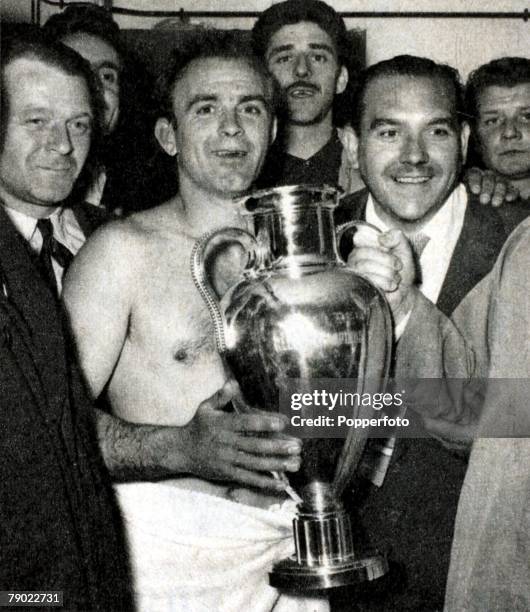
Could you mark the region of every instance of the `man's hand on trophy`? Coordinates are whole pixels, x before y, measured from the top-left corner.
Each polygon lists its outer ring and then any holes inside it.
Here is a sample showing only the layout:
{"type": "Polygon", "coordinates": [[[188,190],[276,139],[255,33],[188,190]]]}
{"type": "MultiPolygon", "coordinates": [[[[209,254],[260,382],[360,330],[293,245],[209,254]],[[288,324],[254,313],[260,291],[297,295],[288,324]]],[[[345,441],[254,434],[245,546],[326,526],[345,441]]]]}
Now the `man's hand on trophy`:
{"type": "Polygon", "coordinates": [[[188,472],[205,479],[228,481],[263,489],[282,491],[286,488],[284,482],[273,477],[269,472],[296,471],[300,468],[301,441],[294,438],[287,437],[281,433],[285,427],[287,421],[281,415],[268,413],[236,414],[223,411],[224,407],[240,392],[236,381],[228,381],[217,393],[201,403],[194,417],[184,428],[186,441],[184,450],[188,463],[188,472]]]}
{"type": "Polygon", "coordinates": [[[368,279],[383,291],[392,310],[396,325],[406,316],[413,306],[416,294],[414,284],[416,277],[416,269],[411,246],[405,235],[400,230],[392,230],[382,233],[377,233],[369,228],[361,227],[354,235],[354,248],[348,259],[348,266],[358,274],[368,279]]]}

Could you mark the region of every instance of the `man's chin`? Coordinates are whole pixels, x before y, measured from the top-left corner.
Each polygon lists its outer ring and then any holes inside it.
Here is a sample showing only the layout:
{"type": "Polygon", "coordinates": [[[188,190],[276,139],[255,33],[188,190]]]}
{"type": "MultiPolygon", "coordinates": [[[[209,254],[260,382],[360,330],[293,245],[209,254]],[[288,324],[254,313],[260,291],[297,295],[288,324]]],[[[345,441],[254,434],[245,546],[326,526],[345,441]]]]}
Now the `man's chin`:
{"type": "Polygon", "coordinates": [[[39,190],[35,195],[35,200],[42,204],[44,206],[53,206],[65,200],[69,196],[72,191],[73,186],[71,183],[68,187],[47,189],[45,188],[39,190]]]}
{"type": "Polygon", "coordinates": [[[292,125],[299,126],[307,126],[318,125],[324,121],[325,115],[321,114],[316,115],[318,116],[309,117],[305,118],[306,117],[290,117],[288,122],[292,125]]]}
{"type": "Polygon", "coordinates": [[[320,124],[325,118],[327,116],[329,109],[322,110],[307,108],[289,107],[288,121],[291,125],[308,126],[320,124]]]}
{"type": "Polygon", "coordinates": [[[228,197],[237,197],[245,194],[249,192],[255,179],[254,174],[250,177],[247,176],[243,177],[230,177],[229,179],[219,182],[218,186],[218,191],[228,197]]]}
{"type": "Polygon", "coordinates": [[[499,166],[496,170],[497,174],[504,180],[508,181],[515,180],[519,180],[530,179],[530,168],[524,167],[519,168],[511,166],[512,167],[505,167],[499,166]]]}

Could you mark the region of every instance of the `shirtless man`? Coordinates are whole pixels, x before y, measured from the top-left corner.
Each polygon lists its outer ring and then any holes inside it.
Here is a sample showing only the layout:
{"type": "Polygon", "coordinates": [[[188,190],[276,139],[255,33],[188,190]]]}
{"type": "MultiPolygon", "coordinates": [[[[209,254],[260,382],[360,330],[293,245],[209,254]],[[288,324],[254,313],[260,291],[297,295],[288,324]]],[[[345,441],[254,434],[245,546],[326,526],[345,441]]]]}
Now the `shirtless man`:
{"type": "MultiPolygon", "coordinates": [[[[155,133],[162,148],[178,162],[180,194],[161,206],[104,227],[83,247],[68,276],[64,293],[81,360],[91,391],[97,397],[106,389],[115,417],[139,424],[140,431],[162,425],[171,430],[189,428],[213,395],[219,408],[235,394],[213,342],[213,325],[191,277],[189,262],[193,244],[205,232],[223,226],[245,227],[232,198],[248,189],[257,174],[274,133],[272,82],[263,67],[229,36],[207,35],[169,68],[161,90],[164,116],[157,121],[155,133]]],[[[184,477],[116,486],[128,530],[135,574],[135,585],[140,609],[163,609],[270,610],[275,606],[279,594],[266,584],[266,573],[274,561],[292,552],[291,524],[292,512],[263,510],[225,500],[228,486],[210,481],[220,476],[208,454],[216,450],[204,427],[204,439],[195,439],[200,461],[210,461],[210,467],[188,465],[188,470],[202,478],[184,477]]],[[[223,479],[263,488],[283,488],[265,471],[299,469],[300,442],[288,438],[238,436],[238,430],[279,431],[282,426],[278,416],[236,416],[217,411],[218,422],[231,418],[232,429],[227,427],[213,442],[233,440],[222,455],[232,462],[223,479]]],[[[312,600],[312,609],[320,609],[321,600],[312,600]]],[[[298,610],[304,599],[294,598],[298,610]]],[[[143,481],[150,474],[139,474],[143,481]]]]}

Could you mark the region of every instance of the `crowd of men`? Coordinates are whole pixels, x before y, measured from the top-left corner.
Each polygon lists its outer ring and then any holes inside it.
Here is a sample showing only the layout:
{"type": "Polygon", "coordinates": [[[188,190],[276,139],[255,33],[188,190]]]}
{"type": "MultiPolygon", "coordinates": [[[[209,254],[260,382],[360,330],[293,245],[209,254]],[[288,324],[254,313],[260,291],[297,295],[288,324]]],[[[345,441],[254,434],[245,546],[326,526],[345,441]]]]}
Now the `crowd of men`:
{"type": "MultiPolygon", "coordinates": [[[[382,232],[357,232],[354,245],[339,245],[348,265],[385,291],[396,326],[394,373],[409,378],[530,378],[529,330],[530,192],[530,59],[501,57],[475,69],[464,88],[457,70],[425,58],[401,55],[349,75],[346,30],[342,17],[321,0],[285,0],[264,11],[253,28],[251,47],[231,32],[207,31],[172,57],[158,81],[155,139],[174,163],[179,193],[155,207],[147,200],[143,211],[113,219],[108,212],[126,212],[118,193],[113,141],[123,125],[125,52],[117,26],[105,10],[93,6],[71,7],[49,20],[42,31],[1,41],[0,244],[1,475],[0,590],[63,591],[65,610],[329,610],[433,610],[462,611],[527,610],[530,606],[530,479],[528,438],[472,439],[477,431],[494,431],[502,408],[505,432],[525,433],[517,418],[527,401],[525,384],[482,389],[478,414],[468,392],[438,413],[418,411],[417,418],[433,437],[370,444],[350,500],[372,540],[392,548],[390,572],[385,578],[331,595],[281,593],[267,584],[272,564],[292,552],[291,523],[295,507],[273,472],[299,470],[301,442],[284,434],[284,418],[271,414],[236,414],[230,402],[240,393],[215,348],[212,322],[189,273],[190,250],[203,233],[224,226],[247,228],[233,200],[253,187],[322,182],[340,186],[348,193],[335,212],[337,223],[363,218],[382,232]],[[356,86],[348,126],[334,125],[334,104],[351,80],[356,86]],[[468,143],[475,147],[485,169],[464,173],[468,143]]],[[[236,277],[243,264],[238,250],[220,256],[218,265],[236,277]]]]}

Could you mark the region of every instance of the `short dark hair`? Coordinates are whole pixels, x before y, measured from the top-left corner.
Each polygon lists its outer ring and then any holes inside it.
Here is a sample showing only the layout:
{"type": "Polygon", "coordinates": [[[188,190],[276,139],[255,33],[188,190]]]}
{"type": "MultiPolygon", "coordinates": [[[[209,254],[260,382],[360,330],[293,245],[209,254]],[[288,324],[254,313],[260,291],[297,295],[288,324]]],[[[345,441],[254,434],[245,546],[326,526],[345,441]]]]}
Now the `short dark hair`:
{"type": "Polygon", "coordinates": [[[192,62],[199,59],[218,58],[246,62],[262,79],[270,99],[271,114],[275,114],[278,98],[277,85],[261,59],[252,53],[247,42],[236,32],[217,30],[208,30],[193,38],[182,48],[175,50],[168,63],[167,68],[158,79],[156,91],[159,107],[158,114],[174,121],[173,106],[173,94],[175,85],[182,77],[192,62]]]}
{"type": "Polygon", "coordinates": [[[68,6],[63,12],[52,15],[46,22],[43,27],[45,34],[51,38],[58,41],[63,40],[67,37],[79,33],[85,33],[100,38],[115,49],[115,50],[123,60],[124,52],[120,36],[120,31],[119,27],[109,12],[101,7],[94,5],[77,5],[73,6],[68,6]]]}
{"type": "Polygon", "coordinates": [[[261,57],[265,57],[268,46],[273,35],[283,26],[296,24],[302,22],[310,22],[316,24],[329,35],[334,44],[339,63],[346,64],[346,56],[348,47],[345,23],[341,16],[330,6],[321,0],[286,0],[273,5],[262,13],[254,25],[252,32],[252,42],[255,53],[261,57]]]}
{"type": "Polygon", "coordinates": [[[463,85],[458,71],[449,65],[437,63],[427,58],[408,55],[400,55],[373,65],[362,71],[358,78],[356,90],[354,95],[353,114],[351,118],[351,123],[357,133],[360,133],[362,118],[364,111],[364,100],[367,89],[371,82],[378,78],[383,77],[403,76],[417,78],[424,78],[442,83],[452,97],[455,117],[460,125],[465,118],[463,85]]]}
{"type": "Polygon", "coordinates": [[[16,60],[22,58],[34,59],[59,70],[67,75],[81,78],[85,81],[89,94],[89,102],[93,116],[93,125],[89,157],[87,164],[96,156],[102,134],[104,107],[104,101],[100,92],[99,84],[91,69],[90,64],[74,51],[61,43],[49,40],[42,32],[32,31],[24,35],[15,37],[6,37],[2,42],[0,60],[0,118],[0,152],[3,148],[5,133],[9,119],[9,94],[5,80],[5,69],[16,60]]]}
{"type": "Polygon", "coordinates": [[[514,87],[520,84],[530,83],[530,59],[519,57],[505,57],[499,59],[493,60],[471,72],[468,78],[465,91],[465,97],[466,109],[469,114],[474,120],[478,118],[479,112],[479,98],[484,89],[490,86],[514,87]]]}

